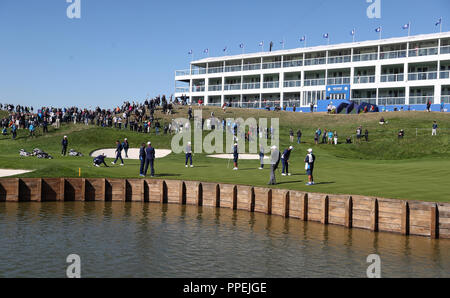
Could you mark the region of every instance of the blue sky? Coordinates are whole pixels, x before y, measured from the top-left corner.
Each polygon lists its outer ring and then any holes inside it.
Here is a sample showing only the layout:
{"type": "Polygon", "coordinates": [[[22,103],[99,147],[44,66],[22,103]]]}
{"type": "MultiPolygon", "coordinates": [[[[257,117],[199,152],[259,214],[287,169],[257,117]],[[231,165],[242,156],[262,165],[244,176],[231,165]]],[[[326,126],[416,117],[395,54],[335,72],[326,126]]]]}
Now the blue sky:
{"type": "Polygon", "coordinates": [[[18,103],[37,107],[41,105],[94,107],[98,105],[108,107],[118,105],[125,99],[142,101],[147,95],[170,94],[174,92],[174,70],[188,68],[190,57],[187,52],[192,48],[195,58],[204,58],[203,50],[208,48],[211,56],[220,56],[224,47],[228,46],[229,54],[241,54],[240,43],[244,43],[246,52],[259,51],[258,42],[265,41],[265,48],[273,40],[275,49],[281,49],[280,41],[285,39],[285,48],[301,47],[300,37],[306,34],[308,46],[327,44],[322,35],[329,32],[331,43],[351,42],[351,28],[357,29],[357,40],[378,39],[375,27],[383,26],[383,37],[396,37],[408,34],[401,26],[411,21],[411,34],[434,33],[439,29],[433,25],[439,17],[443,17],[443,31],[450,31],[450,0],[381,0],[381,19],[369,19],[365,13],[369,4],[364,0],[321,0],[305,1],[229,0],[225,1],[209,0],[175,1],[127,0],[81,0],[81,19],[69,19],[66,14],[68,3],[64,0],[0,0],[0,102],[18,103]]]}

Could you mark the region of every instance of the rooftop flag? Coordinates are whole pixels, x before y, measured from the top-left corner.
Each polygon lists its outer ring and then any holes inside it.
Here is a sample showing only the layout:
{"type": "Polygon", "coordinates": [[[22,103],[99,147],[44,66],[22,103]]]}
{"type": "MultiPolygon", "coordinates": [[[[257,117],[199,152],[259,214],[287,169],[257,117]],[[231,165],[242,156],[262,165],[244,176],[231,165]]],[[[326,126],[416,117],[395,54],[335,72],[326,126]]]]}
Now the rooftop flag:
{"type": "Polygon", "coordinates": [[[376,27],[375,32],[380,33],[382,31],[382,27],[381,26],[377,28],[376,27]]]}
{"type": "Polygon", "coordinates": [[[223,50],[223,52],[226,52],[227,48],[226,46],[223,50]]]}
{"type": "Polygon", "coordinates": [[[190,50],[188,53],[188,55],[192,55],[193,54],[193,50],[190,50]]]}
{"type": "Polygon", "coordinates": [[[352,30],[350,34],[353,36],[355,35],[356,31],[357,30],[353,29],[352,30]]]}
{"type": "Polygon", "coordinates": [[[300,42],[302,42],[306,40],[306,36],[302,36],[300,39],[300,42]]]}
{"type": "Polygon", "coordinates": [[[402,29],[409,29],[410,25],[410,23],[404,25],[403,24],[402,29]]]}
{"type": "Polygon", "coordinates": [[[242,42],[239,46],[240,48],[244,48],[244,44],[242,42]]]}
{"type": "Polygon", "coordinates": [[[264,43],[262,40],[259,44],[260,48],[261,47],[265,44],[264,43]]]}
{"type": "Polygon", "coordinates": [[[326,34],[323,34],[323,38],[329,38],[329,34],[328,33],[324,33],[326,34]]]}
{"type": "Polygon", "coordinates": [[[436,21],[435,26],[437,26],[441,24],[442,22],[442,18],[443,17],[439,18],[437,22],[436,21]]]}
{"type": "Polygon", "coordinates": [[[209,49],[205,49],[204,52],[206,54],[210,53],[209,52],[209,49]]]}

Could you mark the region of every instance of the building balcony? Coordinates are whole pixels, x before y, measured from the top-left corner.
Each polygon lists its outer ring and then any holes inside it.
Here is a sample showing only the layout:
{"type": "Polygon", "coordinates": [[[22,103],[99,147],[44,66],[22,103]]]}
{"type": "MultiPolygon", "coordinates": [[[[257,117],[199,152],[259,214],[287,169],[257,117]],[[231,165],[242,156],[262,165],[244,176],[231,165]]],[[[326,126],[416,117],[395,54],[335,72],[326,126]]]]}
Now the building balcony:
{"type": "Polygon", "coordinates": [[[222,73],[223,71],[223,67],[211,67],[213,68],[208,68],[208,74],[215,73],[222,73]]]}
{"type": "Polygon", "coordinates": [[[351,62],[351,55],[347,55],[349,56],[340,56],[328,57],[328,64],[345,63],[351,62]]]}
{"type": "Polygon", "coordinates": [[[409,57],[427,56],[432,55],[437,55],[438,53],[438,47],[434,47],[430,48],[426,48],[410,49],[409,52],[409,57]]]}
{"type": "Polygon", "coordinates": [[[243,71],[258,70],[262,69],[261,68],[261,64],[259,63],[255,63],[257,64],[244,64],[243,67],[243,71]]]}
{"type": "Polygon", "coordinates": [[[321,65],[326,64],[326,58],[324,57],[322,58],[317,58],[305,59],[304,61],[304,65],[306,66],[317,65],[321,65]]]}
{"type": "Polygon", "coordinates": [[[264,82],[263,84],[263,88],[279,88],[279,82],[277,81],[273,81],[275,82],[264,82]]]}
{"type": "Polygon", "coordinates": [[[242,70],[242,66],[240,65],[237,65],[233,66],[225,66],[225,72],[233,72],[240,71],[242,70]]]}
{"type": "Polygon", "coordinates": [[[450,54],[450,45],[448,46],[441,46],[440,53],[441,54],[450,54]]]}
{"type": "Polygon", "coordinates": [[[321,79],[308,79],[304,80],[304,86],[316,86],[325,85],[325,79],[323,78],[319,78],[321,79]]]}
{"type": "Polygon", "coordinates": [[[176,76],[186,76],[190,75],[190,70],[188,69],[186,70],[177,70],[175,73],[176,76]]]}
{"type": "Polygon", "coordinates": [[[444,95],[442,96],[441,97],[441,102],[445,103],[446,104],[450,104],[450,95],[444,95]]]}
{"type": "Polygon", "coordinates": [[[284,68],[293,67],[299,67],[303,66],[303,60],[291,60],[289,61],[285,61],[283,62],[283,66],[284,68]]]}
{"type": "Polygon", "coordinates": [[[244,83],[242,84],[242,88],[243,90],[254,89],[260,89],[260,83],[258,82],[254,83],[244,83]]]}
{"type": "Polygon", "coordinates": [[[284,82],[284,87],[288,88],[295,87],[301,87],[301,80],[289,80],[284,82]]]}
{"type": "Polygon", "coordinates": [[[267,63],[263,63],[262,65],[262,69],[268,69],[281,68],[281,62],[269,62],[267,63]]]}
{"type": "Polygon", "coordinates": [[[358,62],[367,61],[378,60],[378,53],[367,53],[363,54],[359,54],[353,55],[353,62],[358,62]]]}
{"type": "Polygon", "coordinates": [[[409,73],[408,75],[408,79],[409,81],[424,80],[433,80],[437,79],[437,71],[433,71],[429,72],[423,72],[409,73]]]}
{"type": "Polygon", "coordinates": [[[354,77],[354,79],[353,83],[356,84],[360,84],[375,83],[375,75],[371,75],[369,76],[358,76],[354,77]]]}
{"type": "Polygon", "coordinates": [[[240,83],[238,84],[228,84],[224,85],[224,91],[235,90],[239,90],[241,89],[241,85],[240,83]]]}
{"type": "Polygon", "coordinates": [[[407,56],[407,51],[405,50],[399,50],[399,51],[381,52],[380,55],[380,60],[389,59],[406,58],[407,56]]]}
{"type": "Polygon", "coordinates": [[[202,68],[200,69],[192,69],[191,71],[191,75],[197,75],[206,74],[206,68],[202,68]]]}
{"type": "Polygon", "coordinates": [[[208,87],[208,91],[222,91],[222,85],[209,85],[208,87]]]}
{"type": "Polygon", "coordinates": [[[427,104],[427,102],[431,101],[433,104],[434,100],[434,96],[413,96],[409,98],[409,103],[410,105],[417,104],[427,104]]]}
{"type": "Polygon", "coordinates": [[[388,105],[404,105],[405,103],[405,97],[379,97],[378,100],[378,104],[379,106],[388,105]]]}
{"type": "Polygon", "coordinates": [[[380,82],[384,83],[385,82],[395,82],[404,81],[404,74],[385,74],[380,76],[380,82]]]}
{"type": "Polygon", "coordinates": [[[204,92],[205,90],[205,86],[192,86],[192,92],[204,92]]]}
{"type": "Polygon", "coordinates": [[[189,93],[189,87],[176,87],[175,89],[176,93],[189,93]]]}
{"type": "Polygon", "coordinates": [[[449,79],[450,77],[450,71],[441,71],[440,73],[440,77],[438,78],[443,79],[449,79]]]}
{"type": "Polygon", "coordinates": [[[364,102],[365,103],[373,104],[376,105],[377,103],[377,99],[375,98],[352,98],[351,100],[357,104],[359,105],[360,104],[364,102]]]}
{"type": "Polygon", "coordinates": [[[330,85],[335,85],[350,84],[350,77],[337,77],[333,78],[328,78],[327,80],[327,84],[330,85]]]}

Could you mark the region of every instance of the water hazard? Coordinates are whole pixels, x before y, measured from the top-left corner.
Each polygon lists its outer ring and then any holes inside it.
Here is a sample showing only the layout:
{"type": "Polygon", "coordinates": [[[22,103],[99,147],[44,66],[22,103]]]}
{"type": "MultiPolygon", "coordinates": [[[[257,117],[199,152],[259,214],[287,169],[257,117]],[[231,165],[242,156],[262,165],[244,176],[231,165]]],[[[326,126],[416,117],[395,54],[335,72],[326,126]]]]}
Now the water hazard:
{"type": "Polygon", "coordinates": [[[414,236],[406,237],[395,234],[373,232],[330,225],[326,226],[316,223],[261,214],[204,207],[153,204],[149,203],[95,202],[51,202],[45,203],[0,203],[0,277],[66,277],[66,259],[69,254],[78,254],[81,258],[81,277],[313,277],[366,277],[367,266],[366,259],[369,254],[378,254],[381,258],[382,277],[450,277],[450,240],[436,240],[414,236]]]}

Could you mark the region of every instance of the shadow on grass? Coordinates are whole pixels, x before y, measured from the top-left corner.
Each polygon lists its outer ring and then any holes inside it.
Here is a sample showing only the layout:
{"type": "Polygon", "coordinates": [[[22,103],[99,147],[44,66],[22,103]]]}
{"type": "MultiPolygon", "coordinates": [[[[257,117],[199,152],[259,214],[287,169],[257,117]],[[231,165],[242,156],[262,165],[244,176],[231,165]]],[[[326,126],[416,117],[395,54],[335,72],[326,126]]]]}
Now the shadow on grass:
{"type": "Polygon", "coordinates": [[[325,184],[323,185],[328,184],[333,184],[336,182],[318,182],[316,183],[314,184],[316,185],[318,185],[325,184]]]}
{"type": "Polygon", "coordinates": [[[301,180],[297,181],[293,181],[281,182],[276,183],[279,185],[285,184],[300,183],[303,181],[301,180]]]}

